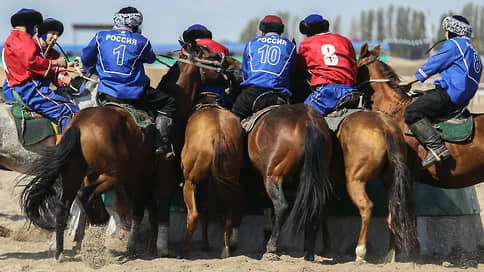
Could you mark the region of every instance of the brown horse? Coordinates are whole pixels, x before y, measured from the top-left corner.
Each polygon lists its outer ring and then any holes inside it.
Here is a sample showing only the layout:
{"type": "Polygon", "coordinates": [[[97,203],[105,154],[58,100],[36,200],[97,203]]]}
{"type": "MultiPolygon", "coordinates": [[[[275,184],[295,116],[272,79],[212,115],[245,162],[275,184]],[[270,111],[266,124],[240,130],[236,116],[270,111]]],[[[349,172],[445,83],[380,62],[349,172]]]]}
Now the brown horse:
{"type": "Polygon", "coordinates": [[[151,250],[156,250],[157,225],[158,223],[154,190],[157,159],[152,151],[152,137],[138,127],[134,118],[125,110],[115,106],[85,108],[77,113],[68,125],[59,144],[46,150],[43,159],[32,169],[39,172],[27,185],[21,194],[21,204],[28,219],[35,225],[43,229],[56,231],[56,240],[57,244],[55,258],[59,260],[62,256],[63,248],[63,236],[69,208],[79,189],[78,196],[91,224],[105,224],[109,217],[100,198],[101,194],[113,190],[120,194],[126,195],[132,203],[132,227],[128,242],[128,251],[134,251],[137,232],[146,207],[149,211],[152,230],[152,235],[148,245],[151,250]],[[59,174],[61,178],[61,185],[57,182],[59,174]]]}
{"type": "Polygon", "coordinates": [[[229,256],[229,242],[232,232],[232,226],[239,227],[241,219],[239,208],[241,199],[242,188],[239,182],[240,170],[242,166],[244,157],[244,133],[238,118],[229,111],[211,106],[206,106],[193,113],[188,122],[186,130],[185,142],[181,156],[185,182],[183,189],[184,198],[187,208],[187,225],[188,231],[183,252],[184,257],[188,256],[192,236],[195,230],[198,214],[195,197],[195,189],[203,182],[207,182],[206,198],[219,200],[217,207],[223,207],[225,216],[224,237],[224,249],[222,253],[223,258],[229,256]]]}
{"type": "Polygon", "coordinates": [[[250,160],[263,179],[266,190],[274,206],[275,221],[271,236],[267,244],[267,252],[272,253],[277,251],[281,227],[286,218],[288,205],[283,190],[283,183],[287,183],[291,180],[299,180],[299,187],[295,202],[290,214],[287,220],[292,230],[299,232],[303,230],[305,234],[304,247],[306,260],[314,260],[315,236],[323,218],[323,208],[332,190],[332,185],[328,177],[329,164],[333,153],[333,145],[330,131],[322,115],[310,105],[301,104],[280,106],[262,116],[248,136],[248,149],[250,160]]]}
{"type": "MultiPolygon", "coordinates": [[[[181,159],[184,179],[183,195],[187,208],[187,226],[188,230],[182,255],[187,258],[198,215],[195,197],[195,191],[198,186],[207,188],[208,199],[220,199],[225,209],[224,248],[223,257],[229,256],[229,241],[232,231],[232,226],[239,227],[241,218],[238,210],[241,193],[241,187],[239,183],[239,176],[243,161],[244,153],[243,141],[244,133],[239,121],[231,112],[215,106],[204,106],[192,113],[193,107],[197,97],[197,90],[202,83],[206,84],[218,82],[224,84],[226,79],[232,78],[231,73],[236,73],[240,71],[242,65],[237,60],[196,44],[195,42],[187,43],[180,42],[184,50],[184,58],[170,71],[168,76],[176,77],[175,73],[179,73],[179,77],[173,89],[178,90],[176,94],[177,108],[176,150],[180,150],[182,145],[181,159]]],[[[204,234],[204,241],[208,247],[206,231],[207,221],[203,220],[204,234]]]]}
{"type": "MultiPolygon", "coordinates": [[[[426,170],[419,167],[420,159],[417,155],[419,143],[416,138],[405,135],[405,140],[411,149],[410,164],[414,180],[420,182],[443,188],[461,188],[473,185],[484,181],[484,115],[474,115],[474,131],[472,140],[464,144],[458,143],[444,142],[451,154],[451,157],[440,164],[432,166],[426,170]]],[[[403,131],[405,131],[404,114],[405,108],[410,104],[412,100],[403,89],[398,87],[399,78],[392,68],[378,59],[380,51],[379,45],[370,51],[367,44],[363,44],[360,53],[360,57],[358,61],[358,70],[359,82],[368,82],[368,85],[372,103],[372,110],[383,112],[391,116],[398,122],[403,131]],[[375,79],[386,79],[391,80],[388,82],[374,82],[375,79]]]]}
{"type": "Polygon", "coordinates": [[[413,183],[409,169],[406,165],[407,155],[407,147],[397,122],[384,113],[366,111],[353,113],[345,118],[340,125],[336,133],[344,159],[344,172],[346,179],[346,187],[351,200],[358,209],[361,217],[361,228],[358,243],[355,250],[357,263],[364,261],[366,256],[366,242],[373,208],[373,204],[366,192],[366,184],[378,177],[382,178],[388,202],[389,212],[387,221],[390,232],[390,246],[386,261],[394,261],[396,252],[401,252],[402,259],[408,259],[415,260],[419,254],[419,243],[417,238],[415,210],[413,194],[413,183]]]}

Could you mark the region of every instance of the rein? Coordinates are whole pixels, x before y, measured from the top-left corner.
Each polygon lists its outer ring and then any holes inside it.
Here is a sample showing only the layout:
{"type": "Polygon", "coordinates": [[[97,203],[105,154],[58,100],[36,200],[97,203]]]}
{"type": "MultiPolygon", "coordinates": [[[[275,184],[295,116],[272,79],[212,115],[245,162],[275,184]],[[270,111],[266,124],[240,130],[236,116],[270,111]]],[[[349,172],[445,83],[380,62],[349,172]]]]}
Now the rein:
{"type": "MultiPolygon", "coordinates": [[[[356,89],[357,87],[358,89],[370,83],[383,83],[390,82],[390,79],[370,79],[363,81],[356,85],[356,89]]],[[[361,65],[356,68],[359,68],[364,67],[369,65],[370,64],[374,63],[378,60],[376,58],[372,60],[367,62],[367,63],[361,65]]]]}
{"type": "MultiPolygon", "coordinates": [[[[171,59],[176,61],[179,62],[190,64],[200,68],[205,69],[211,70],[216,72],[221,73],[223,72],[222,65],[213,66],[209,65],[208,64],[217,63],[217,62],[206,60],[199,59],[198,57],[194,58],[196,61],[189,60],[182,58],[166,55],[162,54],[158,54],[158,56],[159,56],[171,59]],[[208,63],[206,64],[203,63],[208,63]]],[[[162,61],[157,58],[157,59],[160,63],[162,61]]]]}

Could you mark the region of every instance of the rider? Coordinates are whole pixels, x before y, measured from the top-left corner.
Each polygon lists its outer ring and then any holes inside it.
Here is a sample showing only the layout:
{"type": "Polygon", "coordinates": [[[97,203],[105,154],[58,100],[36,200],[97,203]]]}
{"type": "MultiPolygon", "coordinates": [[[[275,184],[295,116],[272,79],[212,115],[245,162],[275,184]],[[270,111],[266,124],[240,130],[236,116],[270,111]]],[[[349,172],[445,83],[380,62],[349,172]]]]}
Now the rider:
{"type": "MultiPolygon", "coordinates": [[[[212,39],[212,32],[203,25],[199,24],[194,24],[189,27],[183,32],[182,37],[185,42],[196,41],[197,45],[205,46],[210,49],[219,53],[222,53],[227,56],[229,55],[229,51],[227,47],[213,40],[212,39]]],[[[214,83],[212,84],[202,84],[199,89],[197,93],[208,92],[213,92],[219,94],[223,99],[223,106],[229,108],[232,106],[232,96],[225,91],[226,87],[225,83],[214,83]]]]}
{"type": "MultiPolygon", "coordinates": [[[[37,35],[33,36],[33,39],[36,45],[39,49],[42,56],[50,60],[56,59],[60,57],[60,54],[54,49],[52,47],[56,42],[58,38],[62,35],[64,29],[63,24],[59,21],[55,19],[51,18],[46,18],[38,27],[37,35]]],[[[52,83],[58,87],[62,86],[64,84],[69,86],[71,79],[68,73],[64,71],[61,72],[53,73],[48,74],[48,80],[52,83]]],[[[3,86],[3,91],[6,98],[8,102],[15,102],[15,98],[13,97],[12,90],[8,85],[8,79],[6,79],[3,86]]],[[[75,63],[70,63],[67,65],[72,65],[75,63]]]]}
{"type": "Polygon", "coordinates": [[[242,90],[235,100],[231,111],[241,120],[246,118],[252,114],[252,105],[258,96],[269,91],[276,91],[284,96],[291,97],[290,85],[295,64],[296,56],[296,45],[286,38],[280,36],[284,29],[283,23],[280,17],[273,15],[268,15],[263,18],[259,25],[262,35],[255,39],[248,42],[245,47],[242,65],[242,74],[245,80],[241,84],[242,90]]]}
{"type": "Polygon", "coordinates": [[[158,112],[155,121],[156,129],[154,145],[155,152],[165,159],[171,158],[173,154],[168,136],[170,132],[175,111],[175,103],[174,98],[157,91],[149,86],[143,63],[153,63],[156,57],[149,40],[140,33],[143,16],[135,7],[126,7],[119,10],[114,16],[114,30],[98,32],[88,45],[81,51],[81,59],[84,65],[89,68],[95,65],[100,79],[98,91],[102,100],[118,102],[158,112]]]}
{"type": "MultiPolygon", "coordinates": [[[[31,9],[21,9],[11,17],[11,23],[14,28],[4,44],[3,53],[4,68],[8,82],[8,87],[18,93],[23,102],[32,109],[56,121],[63,130],[75,113],[79,111],[78,107],[73,104],[65,98],[55,94],[49,87],[50,83],[48,79],[59,79],[59,67],[68,67],[65,58],[60,57],[49,59],[44,56],[42,48],[32,35],[37,31],[37,27],[42,23],[42,16],[38,11],[31,9]]],[[[54,34],[59,36],[60,32],[54,34]]]]}
{"type": "Polygon", "coordinates": [[[441,160],[448,158],[451,154],[444,144],[439,134],[430,121],[432,119],[452,112],[467,105],[469,101],[475,94],[478,88],[482,72],[482,64],[479,55],[473,47],[470,41],[472,29],[467,19],[459,15],[444,17],[442,26],[445,31],[445,40],[440,50],[434,55],[409,79],[399,84],[401,86],[409,86],[418,80],[422,82],[436,73],[440,73],[441,79],[434,81],[435,88],[426,92],[406,108],[404,115],[405,121],[409,128],[429,152],[421,165],[426,168],[441,160]]]}
{"type": "Polygon", "coordinates": [[[314,14],[308,16],[299,24],[300,32],[308,37],[300,43],[297,61],[297,72],[300,73],[308,69],[311,73],[311,86],[314,91],[307,97],[304,103],[313,106],[324,115],[330,113],[337,104],[340,98],[349,93],[358,90],[354,85],[357,81],[357,71],[355,51],[353,46],[350,40],[343,36],[329,32],[329,22],[320,15],[314,14]]]}

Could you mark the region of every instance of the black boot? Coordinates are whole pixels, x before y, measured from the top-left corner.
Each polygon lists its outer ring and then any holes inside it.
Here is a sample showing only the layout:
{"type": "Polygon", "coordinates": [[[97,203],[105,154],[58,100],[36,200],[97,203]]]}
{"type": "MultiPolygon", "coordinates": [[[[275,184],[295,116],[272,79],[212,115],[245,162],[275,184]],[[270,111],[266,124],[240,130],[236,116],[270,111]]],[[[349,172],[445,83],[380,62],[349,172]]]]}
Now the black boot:
{"type": "Polygon", "coordinates": [[[408,126],[409,128],[414,134],[421,144],[423,144],[428,151],[428,154],[422,162],[422,167],[426,168],[430,166],[439,161],[444,160],[450,157],[450,153],[444,144],[439,134],[427,118],[424,118],[408,126]]]}
{"type": "Polygon", "coordinates": [[[156,154],[160,155],[164,159],[172,159],[174,156],[174,152],[171,144],[169,140],[169,136],[171,132],[172,125],[173,119],[159,112],[155,120],[155,128],[156,126],[155,134],[154,149],[156,154]]]}

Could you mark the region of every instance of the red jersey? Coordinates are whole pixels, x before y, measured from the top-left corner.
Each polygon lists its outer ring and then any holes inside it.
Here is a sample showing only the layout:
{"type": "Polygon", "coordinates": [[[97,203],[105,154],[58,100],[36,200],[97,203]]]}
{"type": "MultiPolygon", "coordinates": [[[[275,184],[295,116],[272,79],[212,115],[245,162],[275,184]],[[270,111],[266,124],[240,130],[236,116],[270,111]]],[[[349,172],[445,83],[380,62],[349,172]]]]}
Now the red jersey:
{"type": "MultiPolygon", "coordinates": [[[[40,42],[37,36],[34,36],[33,39],[35,43],[38,50],[43,57],[49,60],[53,60],[59,58],[60,56],[59,52],[52,48],[45,54],[44,49],[41,47],[40,42]]],[[[57,86],[61,86],[62,82],[61,81],[57,79],[59,72],[58,73],[59,68],[57,67],[50,67],[51,70],[47,75],[46,79],[57,86]]],[[[66,75],[68,74],[65,72],[61,72],[61,74],[66,75]]]]}
{"type": "Polygon", "coordinates": [[[31,35],[27,33],[17,30],[13,30],[5,42],[2,53],[4,68],[8,81],[10,87],[16,86],[24,83],[32,79],[46,78],[49,77],[49,73],[54,72],[51,66],[51,60],[45,58],[41,55],[40,50],[36,45],[31,35]]]}
{"type": "Polygon", "coordinates": [[[225,55],[229,55],[229,51],[228,48],[223,45],[208,38],[203,38],[201,39],[197,39],[196,41],[198,45],[202,45],[205,46],[210,49],[220,53],[224,53],[225,55]]]}
{"type": "Polygon", "coordinates": [[[309,69],[312,74],[311,85],[313,87],[325,84],[333,84],[354,85],[357,81],[356,55],[351,41],[341,35],[325,32],[309,37],[300,43],[297,61],[297,71],[303,71],[309,69]]]}

